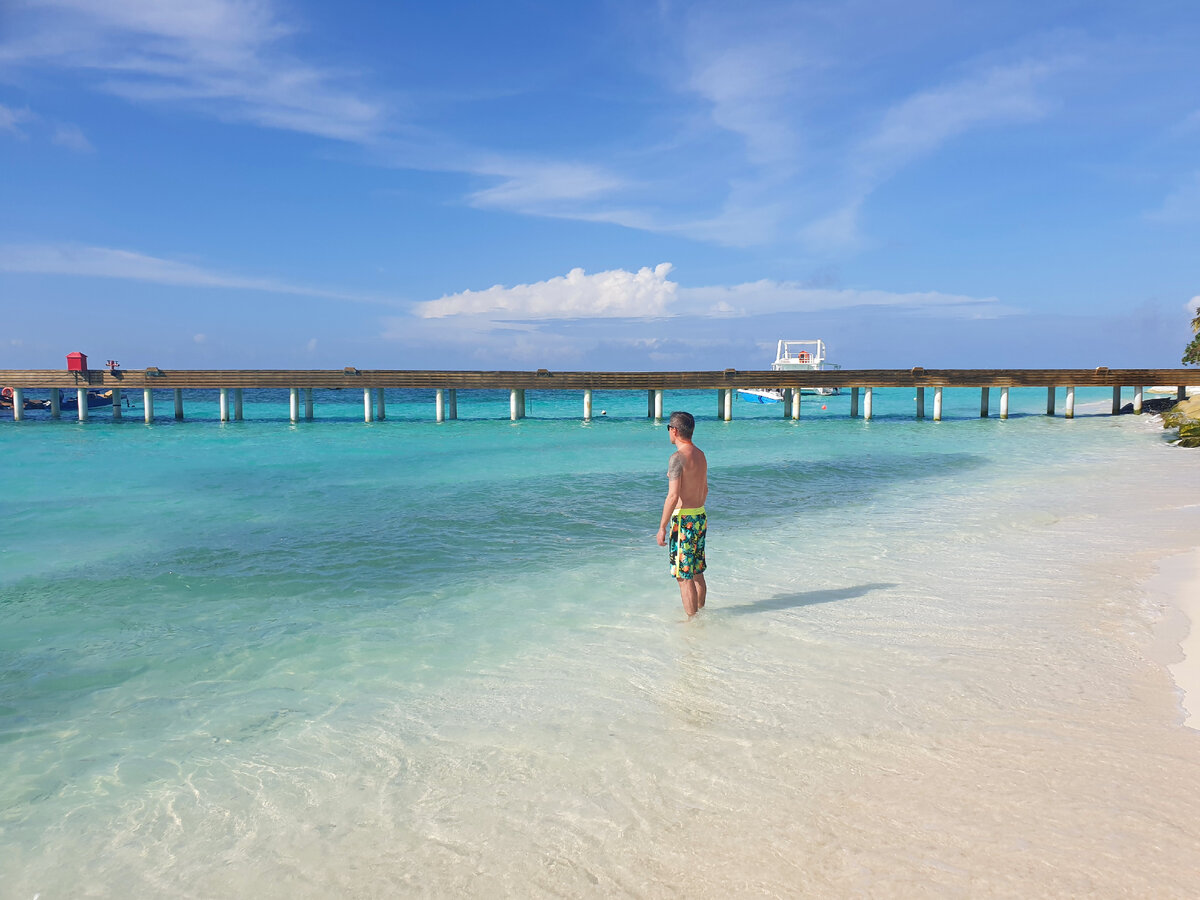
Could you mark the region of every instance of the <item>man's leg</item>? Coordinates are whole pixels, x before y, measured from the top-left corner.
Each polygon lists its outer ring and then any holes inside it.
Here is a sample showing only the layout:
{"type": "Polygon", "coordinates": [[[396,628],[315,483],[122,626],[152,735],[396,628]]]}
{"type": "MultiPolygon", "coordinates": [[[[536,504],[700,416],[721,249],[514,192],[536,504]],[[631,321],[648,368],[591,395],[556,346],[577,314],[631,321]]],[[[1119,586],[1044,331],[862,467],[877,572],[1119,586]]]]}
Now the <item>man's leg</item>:
{"type": "Polygon", "coordinates": [[[698,609],[697,604],[697,586],[694,579],[682,579],[677,579],[679,584],[683,606],[686,614],[690,618],[696,614],[698,609]]]}
{"type": "Polygon", "coordinates": [[[707,588],[703,573],[694,575],[693,580],[697,590],[697,610],[704,608],[705,604],[707,588]]]}

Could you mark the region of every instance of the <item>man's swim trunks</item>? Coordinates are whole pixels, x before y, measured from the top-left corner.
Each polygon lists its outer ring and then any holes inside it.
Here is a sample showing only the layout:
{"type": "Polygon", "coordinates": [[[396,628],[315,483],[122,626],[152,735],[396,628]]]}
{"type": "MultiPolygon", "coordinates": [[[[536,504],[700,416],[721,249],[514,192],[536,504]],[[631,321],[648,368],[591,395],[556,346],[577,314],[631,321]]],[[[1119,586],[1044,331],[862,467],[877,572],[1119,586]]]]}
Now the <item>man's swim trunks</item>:
{"type": "Polygon", "coordinates": [[[686,508],[675,511],[671,519],[671,532],[669,542],[669,556],[672,576],[678,579],[691,580],[695,575],[703,573],[706,569],[705,548],[707,520],[704,507],[686,508]]]}

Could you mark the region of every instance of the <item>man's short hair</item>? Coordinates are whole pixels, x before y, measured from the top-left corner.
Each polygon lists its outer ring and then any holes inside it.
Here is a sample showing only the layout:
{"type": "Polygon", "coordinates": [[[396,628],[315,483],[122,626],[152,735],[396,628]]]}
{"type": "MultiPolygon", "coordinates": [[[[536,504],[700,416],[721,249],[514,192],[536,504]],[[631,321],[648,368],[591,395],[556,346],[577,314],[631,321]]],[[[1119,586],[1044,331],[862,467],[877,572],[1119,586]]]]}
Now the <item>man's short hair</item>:
{"type": "Polygon", "coordinates": [[[669,426],[674,428],[679,435],[687,439],[691,438],[694,432],[695,422],[694,418],[690,413],[683,411],[673,411],[670,416],[669,422],[669,426]]]}

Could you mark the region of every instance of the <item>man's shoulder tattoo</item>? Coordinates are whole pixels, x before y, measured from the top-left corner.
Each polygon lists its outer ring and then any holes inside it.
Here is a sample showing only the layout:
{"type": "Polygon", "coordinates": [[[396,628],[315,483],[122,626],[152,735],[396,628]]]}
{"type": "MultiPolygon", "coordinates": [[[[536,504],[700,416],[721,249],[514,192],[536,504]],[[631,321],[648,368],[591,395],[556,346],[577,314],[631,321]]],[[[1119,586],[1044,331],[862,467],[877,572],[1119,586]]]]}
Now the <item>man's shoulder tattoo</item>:
{"type": "Polygon", "coordinates": [[[684,464],[682,455],[677,451],[671,457],[668,464],[668,476],[669,480],[677,479],[682,475],[684,464]]]}

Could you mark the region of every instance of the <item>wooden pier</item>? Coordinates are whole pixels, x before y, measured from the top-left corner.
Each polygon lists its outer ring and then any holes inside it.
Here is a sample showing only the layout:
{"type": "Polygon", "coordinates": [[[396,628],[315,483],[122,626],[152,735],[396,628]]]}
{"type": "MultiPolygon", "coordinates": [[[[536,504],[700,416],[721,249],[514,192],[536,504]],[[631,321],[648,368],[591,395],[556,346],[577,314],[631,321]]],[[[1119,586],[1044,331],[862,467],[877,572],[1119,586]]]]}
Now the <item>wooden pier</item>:
{"type": "Polygon", "coordinates": [[[511,420],[526,417],[526,390],[581,391],[583,419],[592,418],[592,391],[647,391],[647,416],[660,419],[664,414],[663,391],[716,390],[718,419],[732,419],[734,393],[738,388],[778,389],[784,392],[783,415],[798,419],[802,413],[801,390],[836,388],[850,391],[850,416],[873,417],[873,388],[915,388],[915,416],[926,417],[926,391],[932,389],[932,419],[941,420],[943,388],[979,388],[981,417],[990,415],[992,390],[999,390],[999,417],[1007,418],[1010,387],[1044,387],[1047,391],[1047,415],[1055,415],[1058,389],[1063,389],[1063,415],[1074,417],[1076,387],[1112,387],[1112,413],[1120,412],[1123,388],[1131,388],[1134,412],[1142,412],[1144,387],[1155,385],[1175,386],[1180,400],[1185,397],[1185,386],[1200,380],[1200,369],[924,369],[890,370],[876,369],[807,371],[737,370],[674,372],[605,372],[366,370],[349,367],[339,370],[165,370],[154,367],[136,370],[0,370],[0,385],[11,390],[13,420],[22,420],[26,391],[49,391],[52,417],[60,418],[59,390],[76,391],[79,420],[88,419],[87,392],[113,390],[112,417],[121,418],[122,392],[142,391],[145,422],[153,422],[156,393],[172,392],[175,419],[183,419],[183,390],[218,390],[221,421],[242,418],[242,391],[260,389],[290,390],[290,420],[314,419],[313,389],[362,390],[364,421],[386,418],[384,389],[425,389],[435,391],[433,416],[438,422],[457,418],[458,391],[508,390],[511,420]]]}

